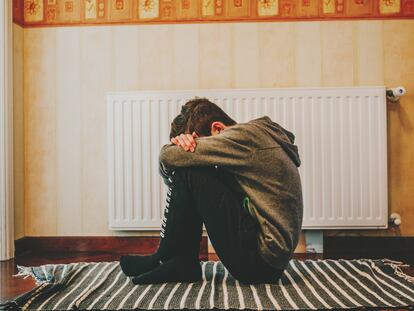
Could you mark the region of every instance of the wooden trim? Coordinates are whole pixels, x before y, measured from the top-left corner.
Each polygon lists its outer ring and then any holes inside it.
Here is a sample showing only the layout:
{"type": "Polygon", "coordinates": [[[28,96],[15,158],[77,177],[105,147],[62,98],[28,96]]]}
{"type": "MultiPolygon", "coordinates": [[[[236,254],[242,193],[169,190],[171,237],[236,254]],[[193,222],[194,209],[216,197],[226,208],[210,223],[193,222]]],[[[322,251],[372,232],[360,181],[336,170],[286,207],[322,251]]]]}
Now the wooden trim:
{"type": "Polygon", "coordinates": [[[16,240],[15,240],[14,244],[15,248],[15,257],[16,257],[26,252],[28,252],[27,247],[28,249],[27,242],[26,244],[27,240],[26,237],[23,237],[16,240]]]}
{"type": "MultiPolygon", "coordinates": [[[[15,241],[15,255],[18,256],[27,253],[37,254],[44,253],[107,253],[124,254],[128,253],[147,254],[154,252],[159,244],[159,237],[124,237],[102,236],[89,237],[81,236],[71,236],[69,237],[24,237],[15,241]]],[[[331,259],[386,258],[403,261],[414,266],[414,237],[363,236],[359,237],[335,236],[324,236],[324,254],[296,253],[292,256],[297,259],[316,259],[329,258],[331,259]]],[[[200,260],[217,259],[217,255],[213,253],[208,254],[207,245],[207,237],[203,236],[200,248],[200,260]]]]}
{"type": "MultiPolygon", "coordinates": [[[[414,266],[414,237],[388,236],[324,236],[324,253],[294,253],[293,256],[294,259],[304,260],[309,259],[315,260],[320,259],[360,259],[364,258],[375,259],[386,258],[404,262],[414,266]]],[[[218,260],[217,254],[213,253],[209,253],[209,260],[218,260]]]]}
{"type": "Polygon", "coordinates": [[[414,0],[396,0],[392,2],[384,0],[333,0],[328,4],[324,4],[323,0],[270,0],[266,2],[262,0],[214,0],[208,14],[203,8],[204,0],[151,0],[154,5],[153,15],[142,16],[142,0],[13,0],[13,8],[14,22],[25,27],[87,26],[97,25],[162,24],[193,23],[230,22],[309,21],[340,20],[383,19],[414,19],[414,0]],[[270,15],[259,8],[271,5],[272,1],[276,4],[270,15]],[[94,4],[95,9],[91,10],[86,1],[94,4]],[[30,6],[31,1],[36,5],[30,6]]]}
{"type": "Polygon", "coordinates": [[[324,236],[324,258],[336,259],[340,258],[347,259],[368,258],[372,259],[381,258],[387,258],[404,262],[414,265],[414,237],[388,236],[324,236]]]}
{"type": "MultiPolygon", "coordinates": [[[[133,253],[138,254],[149,254],[155,252],[159,243],[159,237],[125,237],[103,236],[69,236],[65,237],[24,237],[15,241],[15,256],[25,253],[31,253],[35,254],[44,253],[60,253],[89,252],[95,253],[100,252],[123,254],[133,253]]],[[[206,260],[207,256],[207,237],[203,237],[200,246],[200,259],[206,260]]]]}
{"type": "Polygon", "coordinates": [[[6,260],[12,258],[14,253],[14,219],[13,196],[13,74],[13,53],[12,32],[13,28],[12,17],[12,7],[10,1],[1,1],[0,4],[0,102],[0,260],[6,260]]]}

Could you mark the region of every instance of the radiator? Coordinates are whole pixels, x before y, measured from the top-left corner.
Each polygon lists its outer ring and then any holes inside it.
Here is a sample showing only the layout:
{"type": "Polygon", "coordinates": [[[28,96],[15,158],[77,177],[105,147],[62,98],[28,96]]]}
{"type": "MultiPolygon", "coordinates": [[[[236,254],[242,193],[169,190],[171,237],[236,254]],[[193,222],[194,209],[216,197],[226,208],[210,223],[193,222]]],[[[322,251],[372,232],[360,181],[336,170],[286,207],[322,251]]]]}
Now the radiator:
{"type": "Polygon", "coordinates": [[[385,87],[354,87],[346,88],[241,89],[111,93],[107,95],[108,174],[109,228],[113,230],[160,230],[165,202],[166,190],[158,171],[158,158],[160,147],[168,141],[170,123],[187,100],[196,96],[208,98],[220,106],[239,123],[265,115],[294,133],[302,161],[300,172],[303,190],[304,206],[303,229],[364,228],[387,228],[387,170],[386,113],[385,87]]]}

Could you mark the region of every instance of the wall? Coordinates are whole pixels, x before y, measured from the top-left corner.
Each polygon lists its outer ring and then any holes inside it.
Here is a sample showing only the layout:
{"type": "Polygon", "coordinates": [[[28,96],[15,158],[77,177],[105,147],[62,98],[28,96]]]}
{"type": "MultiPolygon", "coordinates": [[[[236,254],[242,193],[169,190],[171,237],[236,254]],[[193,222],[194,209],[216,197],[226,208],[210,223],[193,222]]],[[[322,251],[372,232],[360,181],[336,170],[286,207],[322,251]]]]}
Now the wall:
{"type": "Polygon", "coordinates": [[[414,214],[410,209],[414,200],[414,145],[414,94],[414,20],[397,21],[369,21],[199,24],[143,26],[110,26],[24,29],[24,71],[25,217],[25,236],[104,235],[137,235],[142,233],[132,232],[117,233],[107,230],[106,112],[104,92],[152,89],[232,88],[381,85],[393,86],[404,85],[409,91],[399,105],[389,108],[389,188],[390,210],[402,213],[401,235],[414,235],[414,214]]]}
{"type": "Polygon", "coordinates": [[[384,80],[386,85],[392,85],[403,84],[411,91],[401,105],[391,106],[388,112],[389,123],[388,128],[389,148],[388,152],[389,160],[389,176],[390,190],[389,188],[390,200],[389,205],[392,211],[400,212],[404,223],[401,227],[401,231],[402,235],[414,235],[414,215],[413,211],[414,195],[414,150],[413,140],[414,142],[414,50],[413,46],[414,40],[413,22],[408,25],[396,23],[391,23],[385,28],[387,39],[387,46],[384,50],[384,80]],[[402,35],[394,35],[400,31],[402,35]]]}
{"type": "Polygon", "coordinates": [[[23,48],[24,32],[23,28],[15,24],[13,26],[13,98],[14,103],[13,110],[13,117],[14,143],[13,141],[14,155],[13,161],[14,169],[14,207],[15,216],[14,221],[15,239],[19,239],[25,235],[24,195],[24,122],[23,99],[23,77],[24,73],[23,62],[23,48]]]}
{"type": "Polygon", "coordinates": [[[414,17],[414,0],[389,0],[361,1],[349,0],[327,1],[293,0],[239,0],[235,1],[209,0],[150,0],[67,0],[31,1],[33,5],[27,5],[28,0],[13,0],[13,18],[15,23],[29,27],[65,25],[64,26],[84,25],[121,24],[146,24],[203,22],[252,21],[292,21],[363,19],[401,19],[414,17]]]}

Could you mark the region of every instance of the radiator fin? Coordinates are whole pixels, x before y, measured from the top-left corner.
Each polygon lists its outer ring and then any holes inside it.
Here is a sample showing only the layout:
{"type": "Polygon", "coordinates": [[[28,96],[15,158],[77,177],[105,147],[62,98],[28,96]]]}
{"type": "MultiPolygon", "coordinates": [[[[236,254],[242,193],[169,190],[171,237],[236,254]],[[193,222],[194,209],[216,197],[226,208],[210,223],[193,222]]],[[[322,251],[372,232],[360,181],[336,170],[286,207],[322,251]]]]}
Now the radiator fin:
{"type": "Polygon", "coordinates": [[[355,87],[347,88],[266,89],[178,91],[113,93],[107,95],[108,145],[108,169],[109,227],[114,230],[159,230],[165,203],[166,191],[158,172],[158,155],[161,146],[169,141],[170,123],[187,100],[196,96],[208,98],[219,105],[231,116],[239,122],[243,122],[266,115],[295,134],[302,161],[300,169],[304,200],[303,229],[355,228],[385,228],[387,224],[387,164],[385,87],[355,87]]]}

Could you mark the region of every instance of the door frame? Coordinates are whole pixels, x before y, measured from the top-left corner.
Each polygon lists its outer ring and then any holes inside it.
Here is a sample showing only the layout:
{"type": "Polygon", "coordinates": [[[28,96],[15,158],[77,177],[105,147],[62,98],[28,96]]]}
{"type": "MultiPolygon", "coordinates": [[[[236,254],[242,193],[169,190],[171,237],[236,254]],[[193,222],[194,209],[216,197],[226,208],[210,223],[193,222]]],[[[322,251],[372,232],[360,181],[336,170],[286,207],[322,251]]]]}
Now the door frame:
{"type": "Polygon", "coordinates": [[[0,1],[0,40],[3,44],[0,45],[0,260],[7,260],[14,257],[14,217],[13,194],[13,40],[12,1],[7,0],[5,1],[0,1]]]}

